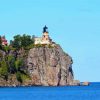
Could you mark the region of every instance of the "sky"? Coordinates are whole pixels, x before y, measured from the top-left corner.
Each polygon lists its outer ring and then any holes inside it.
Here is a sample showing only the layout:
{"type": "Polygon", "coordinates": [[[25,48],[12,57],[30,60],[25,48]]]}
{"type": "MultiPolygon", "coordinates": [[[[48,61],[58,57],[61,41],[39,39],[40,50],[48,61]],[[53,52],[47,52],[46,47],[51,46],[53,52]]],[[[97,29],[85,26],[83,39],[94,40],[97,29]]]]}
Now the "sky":
{"type": "Polygon", "coordinates": [[[86,81],[95,82],[100,81],[100,30],[100,0],[0,0],[0,35],[5,35],[8,40],[14,39],[13,38],[13,36],[17,34],[26,34],[40,36],[42,35],[42,28],[47,24],[50,36],[56,43],[60,44],[64,51],[69,54],[72,58],[73,60],[73,64],[74,78],[81,81],[86,81]]]}

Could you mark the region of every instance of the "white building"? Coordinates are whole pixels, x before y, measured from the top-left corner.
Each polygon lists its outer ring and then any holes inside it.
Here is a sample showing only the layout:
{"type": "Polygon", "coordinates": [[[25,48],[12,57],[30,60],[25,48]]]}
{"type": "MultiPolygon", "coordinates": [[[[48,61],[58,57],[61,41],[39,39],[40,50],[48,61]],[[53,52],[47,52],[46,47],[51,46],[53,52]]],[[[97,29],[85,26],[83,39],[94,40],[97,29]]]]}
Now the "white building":
{"type": "Polygon", "coordinates": [[[50,39],[49,34],[47,30],[48,28],[45,26],[43,29],[43,33],[42,37],[35,37],[34,40],[34,44],[51,44],[52,43],[52,39],[50,39]]]}

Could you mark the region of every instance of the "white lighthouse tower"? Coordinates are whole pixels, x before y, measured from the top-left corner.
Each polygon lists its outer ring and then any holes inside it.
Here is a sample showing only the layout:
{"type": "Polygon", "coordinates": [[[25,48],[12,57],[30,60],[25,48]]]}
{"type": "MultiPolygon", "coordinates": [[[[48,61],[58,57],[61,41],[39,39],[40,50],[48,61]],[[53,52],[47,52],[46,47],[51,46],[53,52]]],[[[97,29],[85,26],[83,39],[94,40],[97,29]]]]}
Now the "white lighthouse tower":
{"type": "Polygon", "coordinates": [[[51,44],[52,43],[52,39],[50,39],[48,29],[49,28],[45,25],[43,28],[43,33],[42,37],[35,37],[34,40],[34,44],[51,44]]]}

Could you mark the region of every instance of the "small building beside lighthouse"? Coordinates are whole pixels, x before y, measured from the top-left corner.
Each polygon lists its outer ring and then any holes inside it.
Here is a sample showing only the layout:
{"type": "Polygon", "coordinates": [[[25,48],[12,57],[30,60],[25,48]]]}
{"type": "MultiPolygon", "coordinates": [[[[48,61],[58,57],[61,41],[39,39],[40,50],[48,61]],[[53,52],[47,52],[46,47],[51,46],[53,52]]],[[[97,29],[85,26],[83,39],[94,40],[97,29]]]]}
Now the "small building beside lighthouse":
{"type": "Polygon", "coordinates": [[[48,29],[49,28],[45,25],[43,28],[43,33],[42,37],[34,37],[34,42],[35,46],[37,44],[52,44],[52,39],[50,39],[48,29]]]}
{"type": "Polygon", "coordinates": [[[7,40],[6,39],[4,35],[3,37],[2,35],[1,40],[3,46],[7,46],[8,44],[7,40]]]}

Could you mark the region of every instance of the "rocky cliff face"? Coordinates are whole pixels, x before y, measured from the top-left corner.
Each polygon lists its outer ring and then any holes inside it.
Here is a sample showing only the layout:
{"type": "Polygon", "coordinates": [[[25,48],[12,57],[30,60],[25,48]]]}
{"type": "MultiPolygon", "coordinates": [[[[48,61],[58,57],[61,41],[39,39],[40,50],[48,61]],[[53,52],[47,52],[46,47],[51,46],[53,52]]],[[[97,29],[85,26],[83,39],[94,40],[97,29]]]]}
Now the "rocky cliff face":
{"type": "MultiPolygon", "coordinates": [[[[26,73],[27,72],[30,78],[27,79],[27,81],[25,77],[23,81],[23,82],[18,81],[18,77],[16,77],[16,73],[18,72],[12,73],[10,73],[11,71],[8,73],[8,79],[6,80],[2,77],[0,75],[0,86],[29,86],[33,85],[48,86],[56,86],[73,85],[80,85],[80,83],[79,81],[75,81],[74,78],[73,74],[72,65],[73,62],[71,57],[66,53],[65,53],[59,45],[55,45],[54,47],[50,46],[41,46],[39,47],[37,46],[29,50],[26,55],[24,50],[15,51],[11,51],[8,53],[5,52],[0,50],[0,61],[1,63],[2,59],[5,59],[7,55],[12,55],[17,58],[15,59],[23,58],[24,62],[24,64],[21,68],[21,73],[24,69],[26,73]]],[[[20,76],[21,78],[24,76],[20,76]]],[[[1,65],[0,67],[1,69],[1,65]]]]}
{"type": "Polygon", "coordinates": [[[30,83],[33,85],[37,85],[50,86],[67,85],[72,85],[73,83],[73,77],[72,64],[72,62],[73,64],[72,59],[69,55],[65,53],[59,45],[54,46],[56,47],[46,47],[46,46],[44,47],[34,48],[30,50],[28,55],[27,62],[28,71],[30,75],[32,80],[31,81],[30,83]]]}

